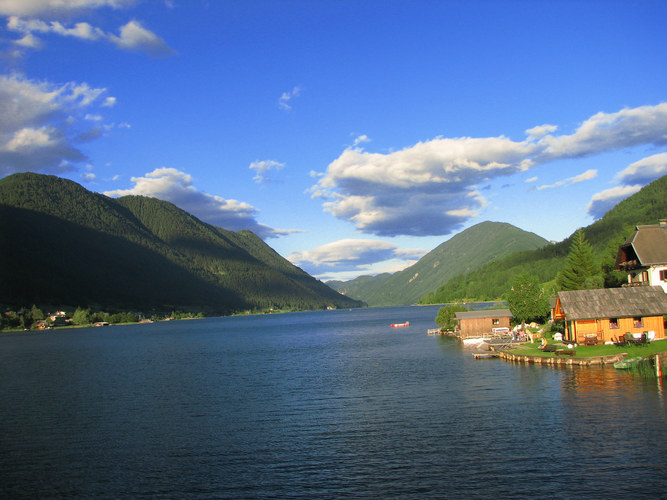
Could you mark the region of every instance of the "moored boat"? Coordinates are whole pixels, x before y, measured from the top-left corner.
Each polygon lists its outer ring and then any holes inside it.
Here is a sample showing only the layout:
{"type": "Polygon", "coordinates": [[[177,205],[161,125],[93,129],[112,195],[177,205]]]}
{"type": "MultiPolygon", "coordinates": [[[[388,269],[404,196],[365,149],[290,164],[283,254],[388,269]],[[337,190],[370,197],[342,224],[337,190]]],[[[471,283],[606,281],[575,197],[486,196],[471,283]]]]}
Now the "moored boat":
{"type": "Polygon", "coordinates": [[[643,359],[640,357],[629,357],[631,358],[626,358],[622,360],[618,361],[613,364],[614,368],[619,369],[629,369],[643,359]]]}

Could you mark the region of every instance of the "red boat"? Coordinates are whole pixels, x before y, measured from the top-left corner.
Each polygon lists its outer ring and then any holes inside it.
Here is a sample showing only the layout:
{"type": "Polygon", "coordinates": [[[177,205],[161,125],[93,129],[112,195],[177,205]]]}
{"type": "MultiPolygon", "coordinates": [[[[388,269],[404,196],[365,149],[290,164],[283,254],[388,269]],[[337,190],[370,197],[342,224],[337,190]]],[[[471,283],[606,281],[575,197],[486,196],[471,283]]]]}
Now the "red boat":
{"type": "Polygon", "coordinates": [[[391,327],[409,327],[410,325],[410,323],[409,322],[406,322],[402,323],[397,323],[391,324],[391,327]]]}

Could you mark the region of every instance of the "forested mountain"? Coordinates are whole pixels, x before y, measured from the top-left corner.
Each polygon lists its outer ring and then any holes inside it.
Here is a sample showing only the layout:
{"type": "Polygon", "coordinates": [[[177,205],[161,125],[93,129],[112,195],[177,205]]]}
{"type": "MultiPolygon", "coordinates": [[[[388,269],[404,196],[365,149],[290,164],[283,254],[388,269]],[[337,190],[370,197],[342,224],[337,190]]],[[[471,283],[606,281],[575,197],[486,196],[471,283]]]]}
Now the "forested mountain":
{"type": "MultiPolygon", "coordinates": [[[[574,234],[562,242],[535,250],[516,253],[505,258],[485,265],[469,273],[461,272],[422,299],[421,303],[443,303],[467,300],[494,300],[502,297],[507,291],[508,284],[515,275],[526,272],[538,278],[547,288],[551,287],[558,273],[563,268],[574,234]]],[[[619,276],[612,271],[619,246],[634,232],[636,225],[655,224],[661,219],[667,218],[667,175],[644,187],[637,193],[621,202],[608,212],[599,220],[583,229],[585,239],[591,244],[605,275],[605,286],[619,286],[619,276]]]]}
{"type": "Polygon", "coordinates": [[[250,231],[231,232],[205,223],[170,203],[151,198],[133,196],[114,199],[87,190],[74,182],[53,176],[25,173],[12,175],[0,180],[0,303],[21,306],[40,304],[79,306],[95,306],[116,309],[178,309],[224,314],[238,311],[274,308],[287,309],[319,309],[329,307],[359,307],[361,303],[341,295],[288,262],[250,231]]]}
{"type": "Polygon", "coordinates": [[[402,271],[392,274],[384,274],[373,277],[366,276],[347,282],[327,282],[328,285],[350,297],[362,300],[372,306],[402,305],[416,303],[421,297],[434,290],[457,274],[470,272],[491,261],[497,260],[521,250],[538,249],[548,244],[547,240],[533,233],[527,232],[506,223],[494,222],[482,222],[454,236],[421,258],[418,262],[402,271]]]}

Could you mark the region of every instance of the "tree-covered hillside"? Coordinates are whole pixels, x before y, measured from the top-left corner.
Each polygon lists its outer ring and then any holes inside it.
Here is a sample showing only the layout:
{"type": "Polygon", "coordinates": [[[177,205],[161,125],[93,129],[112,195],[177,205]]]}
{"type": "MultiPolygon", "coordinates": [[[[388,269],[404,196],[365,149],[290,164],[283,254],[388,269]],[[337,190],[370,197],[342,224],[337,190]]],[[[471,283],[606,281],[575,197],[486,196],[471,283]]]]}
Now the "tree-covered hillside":
{"type": "Polygon", "coordinates": [[[56,177],[28,173],[13,175],[0,180],[0,233],[4,237],[0,249],[0,303],[22,306],[36,304],[96,306],[120,309],[183,309],[223,314],[237,311],[273,308],[286,309],[317,309],[329,307],[355,307],[362,304],[339,294],[282,258],[259,238],[249,231],[231,232],[205,223],[167,202],[145,197],[127,197],[116,200],[88,191],[76,183],[56,177]]]}
{"type": "MultiPolygon", "coordinates": [[[[501,260],[487,264],[474,271],[468,273],[462,272],[443,284],[436,290],[422,298],[420,302],[426,304],[456,302],[466,300],[495,300],[503,297],[508,289],[508,285],[514,277],[524,272],[536,277],[549,288],[555,285],[554,281],[558,273],[563,267],[573,239],[574,234],[562,242],[534,250],[513,254],[501,260]]],[[[612,271],[619,245],[625,241],[634,231],[636,225],[655,224],[661,219],[667,218],[667,176],[663,176],[616,206],[603,217],[583,230],[586,241],[591,245],[605,276],[605,286],[618,286],[620,277],[612,271]]]]}
{"type": "Polygon", "coordinates": [[[361,277],[349,282],[341,282],[327,283],[340,292],[374,306],[401,305],[416,303],[420,298],[459,273],[471,271],[490,261],[494,261],[521,250],[541,248],[548,244],[547,240],[533,233],[526,232],[507,223],[493,222],[482,222],[454,236],[421,258],[418,262],[402,271],[392,274],[385,274],[374,277],[361,277]]]}

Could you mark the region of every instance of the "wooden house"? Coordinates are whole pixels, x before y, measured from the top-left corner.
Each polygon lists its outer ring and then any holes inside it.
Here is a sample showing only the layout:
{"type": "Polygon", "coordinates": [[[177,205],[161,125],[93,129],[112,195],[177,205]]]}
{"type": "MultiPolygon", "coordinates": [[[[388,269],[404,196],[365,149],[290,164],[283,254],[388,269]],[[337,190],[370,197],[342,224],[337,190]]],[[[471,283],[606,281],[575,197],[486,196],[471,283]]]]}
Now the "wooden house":
{"type": "Polygon", "coordinates": [[[498,310],[487,310],[460,312],[455,313],[455,317],[458,323],[457,328],[459,333],[459,337],[463,340],[467,338],[480,338],[487,337],[495,332],[509,331],[510,327],[510,320],[512,315],[509,309],[500,309],[498,310]]]}
{"type": "Polygon", "coordinates": [[[659,224],[636,226],[636,231],[618,250],[615,268],[628,273],[628,286],[635,286],[661,286],[664,292],[667,292],[667,220],[661,220],[659,224]]]}
{"type": "Polygon", "coordinates": [[[629,333],[636,337],[645,334],[651,339],[665,339],[665,322],[664,317],[667,313],[667,295],[660,286],[642,286],[604,289],[564,291],[558,293],[554,313],[554,319],[565,319],[565,330],[564,341],[581,344],[592,344],[610,342],[629,333]]]}

